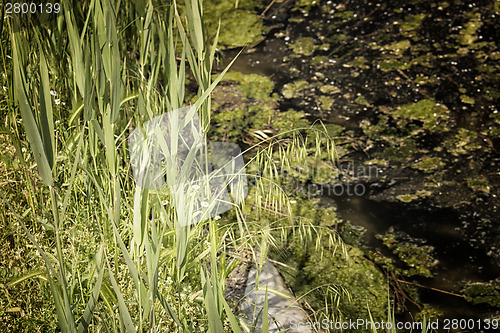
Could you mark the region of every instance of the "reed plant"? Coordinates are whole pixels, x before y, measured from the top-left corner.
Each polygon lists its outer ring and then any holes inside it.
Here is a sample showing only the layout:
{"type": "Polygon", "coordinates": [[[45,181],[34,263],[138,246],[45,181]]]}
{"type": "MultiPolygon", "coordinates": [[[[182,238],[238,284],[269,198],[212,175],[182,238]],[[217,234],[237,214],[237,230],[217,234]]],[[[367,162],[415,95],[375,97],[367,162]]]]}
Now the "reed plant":
{"type": "MultiPolygon", "coordinates": [[[[40,25],[34,17],[23,23],[15,18],[2,21],[1,36],[10,42],[2,44],[1,52],[7,103],[2,108],[4,130],[22,162],[18,169],[24,176],[26,205],[13,205],[11,188],[2,189],[0,194],[8,213],[3,215],[4,222],[21,226],[43,261],[46,270],[35,270],[9,280],[10,287],[35,278],[51,289],[59,331],[65,332],[243,332],[246,326],[224,297],[227,276],[240,262],[235,252],[250,251],[258,267],[271,247],[288,237],[317,238],[330,231],[291,217],[288,197],[277,181],[281,169],[286,169],[292,159],[296,163],[323,150],[334,160],[335,154],[331,139],[324,140],[325,131],[310,129],[312,140],[295,131],[282,137],[269,138],[251,149],[259,151],[247,161],[261,171],[249,200],[234,206],[233,212],[220,220],[213,218],[198,219],[193,210],[186,208],[186,192],[180,184],[189,184],[196,165],[195,153],[187,154],[183,165],[177,165],[175,159],[165,161],[164,177],[167,185],[164,189],[143,187],[132,175],[129,140],[133,129],[143,130],[147,121],[182,108],[188,100],[194,101],[183,118],[177,118],[171,128],[170,156],[176,156],[182,125],[199,118],[201,126],[195,136],[199,142],[205,141],[210,122],[211,107],[210,94],[229,68],[216,77],[212,75],[218,36],[208,36],[203,24],[202,0],[186,0],[180,9],[175,2],[160,4],[153,1],[122,1],[104,0],[78,1],[62,0],[62,14],[40,25]],[[195,81],[198,89],[194,93],[186,89],[187,80],[195,81]],[[281,165],[274,163],[277,155],[281,165]]],[[[338,244],[338,239],[332,236],[331,244],[338,244]]],[[[234,173],[232,179],[242,176],[234,173]]]]}

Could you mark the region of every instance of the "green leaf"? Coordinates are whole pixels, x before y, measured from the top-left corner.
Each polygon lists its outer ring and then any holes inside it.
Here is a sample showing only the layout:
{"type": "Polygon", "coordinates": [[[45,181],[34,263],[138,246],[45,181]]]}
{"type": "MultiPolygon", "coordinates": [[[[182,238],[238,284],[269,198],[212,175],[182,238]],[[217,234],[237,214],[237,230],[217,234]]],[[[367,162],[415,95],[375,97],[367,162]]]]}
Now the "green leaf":
{"type": "Polygon", "coordinates": [[[50,85],[48,75],[48,70],[46,60],[41,47],[39,52],[40,56],[40,68],[41,78],[39,96],[40,94],[40,125],[43,144],[48,163],[51,169],[54,167],[55,151],[55,142],[54,129],[52,105],[50,94],[50,85]]]}
{"type": "Polygon", "coordinates": [[[116,295],[118,302],[119,309],[121,321],[127,333],[136,333],[132,319],[129,312],[122,294],[116,281],[110,268],[108,262],[108,269],[111,283],[116,295]]]}
{"type": "Polygon", "coordinates": [[[101,288],[103,278],[104,274],[104,263],[101,268],[96,282],[94,286],[93,291],[87,304],[83,315],[78,326],[78,333],[83,333],[87,332],[93,313],[93,311],[97,303],[99,296],[101,288]]]}
{"type": "Polygon", "coordinates": [[[47,157],[39,130],[26,92],[27,85],[21,72],[24,68],[20,61],[18,50],[18,44],[21,43],[19,33],[15,33],[12,39],[13,43],[13,59],[14,83],[15,91],[25,130],[36,161],[37,163],[40,174],[44,183],[49,186],[53,185],[52,169],[47,158],[47,157]]]}

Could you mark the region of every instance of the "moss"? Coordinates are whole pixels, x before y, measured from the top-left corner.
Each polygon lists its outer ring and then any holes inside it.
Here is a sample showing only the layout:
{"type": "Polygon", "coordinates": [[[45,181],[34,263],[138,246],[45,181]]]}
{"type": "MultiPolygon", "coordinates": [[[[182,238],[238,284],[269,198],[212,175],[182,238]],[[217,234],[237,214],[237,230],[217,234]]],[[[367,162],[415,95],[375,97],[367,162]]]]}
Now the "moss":
{"type": "MultiPolygon", "coordinates": [[[[320,260],[320,256],[316,253],[313,246],[305,248],[295,248],[298,262],[288,263],[300,269],[300,273],[292,272],[284,272],[285,277],[291,285],[297,297],[305,296],[309,304],[320,304],[319,309],[328,305],[324,301],[332,302],[326,296],[328,288],[333,288],[338,291],[338,305],[333,308],[329,304],[329,311],[336,310],[338,316],[345,319],[352,318],[369,318],[368,308],[375,321],[385,320],[387,313],[386,309],[388,290],[388,285],[384,276],[373,263],[364,258],[364,254],[360,249],[346,244],[346,248],[349,258],[345,258],[343,254],[338,251],[328,253],[329,260],[320,260]],[[297,278],[291,278],[292,273],[297,278]]],[[[365,330],[347,330],[343,332],[370,332],[365,330]]]]}
{"type": "Polygon", "coordinates": [[[437,170],[438,170],[442,169],[445,165],[445,163],[438,157],[426,157],[422,159],[419,162],[412,166],[412,168],[420,170],[426,173],[431,173],[437,170]]]}

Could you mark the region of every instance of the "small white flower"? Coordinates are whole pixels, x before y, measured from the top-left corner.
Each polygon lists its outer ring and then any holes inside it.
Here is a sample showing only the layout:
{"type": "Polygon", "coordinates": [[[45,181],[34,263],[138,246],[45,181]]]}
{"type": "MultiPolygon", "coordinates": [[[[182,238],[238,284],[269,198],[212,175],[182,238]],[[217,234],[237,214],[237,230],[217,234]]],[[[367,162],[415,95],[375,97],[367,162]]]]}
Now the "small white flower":
{"type": "Polygon", "coordinates": [[[196,190],[200,189],[200,186],[196,184],[194,184],[193,186],[192,184],[192,189],[196,190]]]}
{"type": "Polygon", "coordinates": [[[60,99],[55,99],[54,102],[57,106],[58,105],[60,104],[60,99]]]}
{"type": "Polygon", "coordinates": [[[170,202],[169,201],[165,199],[166,200],[162,200],[161,203],[164,207],[166,205],[170,202]]]}
{"type": "Polygon", "coordinates": [[[290,200],[291,205],[292,204],[295,204],[296,202],[296,200],[290,200]]]}
{"type": "Polygon", "coordinates": [[[50,90],[50,95],[55,96],[57,96],[57,92],[53,91],[55,90],[50,90]]]}
{"type": "Polygon", "coordinates": [[[168,284],[171,284],[173,282],[171,277],[169,275],[166,280],[167,285],[168,284]]]}
{"type": "Polygon", "coordinates": [[[213,218],[216,220],[220,220],[221,218],[222,217],[218,215],[213,218]]]}
{"type": "Polygon", "coordinates": [[[210,204],[206,201],[202,201],[201,204],[202,207],[208,207],[209,205],[210,204]]]}
{"type": "Polygon", "coordinates": [[[204,245],[208,247],[209,245],[210,247],[210,244],[206,239],[204,242],[204,245]]]}

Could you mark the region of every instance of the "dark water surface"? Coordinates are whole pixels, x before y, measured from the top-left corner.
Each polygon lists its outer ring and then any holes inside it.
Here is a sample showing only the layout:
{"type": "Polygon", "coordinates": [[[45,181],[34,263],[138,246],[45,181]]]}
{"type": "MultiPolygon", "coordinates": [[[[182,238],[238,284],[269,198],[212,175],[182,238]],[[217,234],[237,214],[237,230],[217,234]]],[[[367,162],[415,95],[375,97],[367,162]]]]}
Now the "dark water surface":
{"type": "Polygon", "coordinates": [[[435,258],[439,261],[433,271],[435,276],[431,278],[420,278],[418,283],[429,288],[419,288],[421,298],[423,302],[433,306],[442,311],[445,318],[484,318],[485,313],[492,310],[486,306],[473,305],[460,297],[428,289],[433,288],[459,294],[462,287],[468,281],[488,281],[500,276],[500,269],[484,251],[475,249],[463,239],[460,217],[451,209],[413,209],[402,203],[386,202],[378,202],[365,197],[335,197],[331,199],[336,203],[338,215],[341,219],[350,221],[355,225],[360,225],[367,229],[364,239],[366,246],[380,249],[384,247],[381,241],[375,238],[375,234],[383,234],[390,230],[405,232],[412,237],[427,240],[426,244],[435,247],[435,258]]]}

